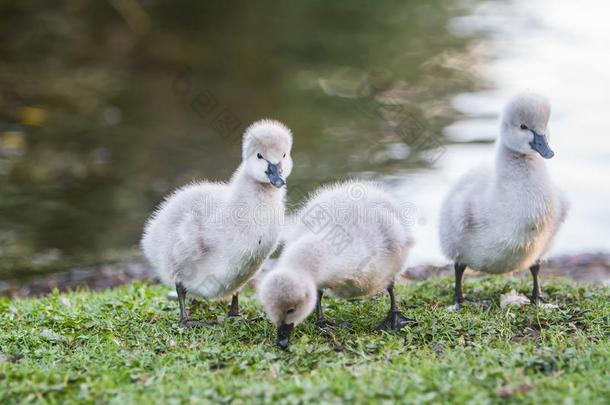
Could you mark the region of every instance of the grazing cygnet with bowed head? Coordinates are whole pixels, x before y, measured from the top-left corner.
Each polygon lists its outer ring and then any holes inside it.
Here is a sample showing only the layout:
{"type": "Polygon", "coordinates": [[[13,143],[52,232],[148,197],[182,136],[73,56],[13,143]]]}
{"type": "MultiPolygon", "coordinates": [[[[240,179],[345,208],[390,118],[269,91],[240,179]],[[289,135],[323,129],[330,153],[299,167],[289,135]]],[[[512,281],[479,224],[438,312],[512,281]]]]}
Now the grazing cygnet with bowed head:
{"type": "Polygon", "coordinates": [[[180,325],[187,327],[202,326],[200,322],[190,321],[185,307],[185,296],[187,292],[206,297],[222,297],[233,295],[229,316],[238,316],[238,290],[252,277],[275,247],[284,221],[285,203],[285,181],[292,169],[291,151],[292,137],[290,130],[280,122],[269,120],[261,120],[248,127],[243,136],[242,161],[228,183],[198,182],[179,189],[164,201],[147,222],[141,244],[144,253],[164,283],[175,285],[180,307],[180,325]]]}
{"type": "Polygon", "coordinates": [[[567,213],[567,203],[549,177],[544,159],[551,159],[555,155],[549,146],[549,131],[547,126],[550,116],[550,105],[545,97],[532,93],[522,93],[511,99],[506,106],[501,120],[501,132],[497,144],[495,167],[478,169],[468,173],[457,182],[448,195],[443,205],[440,224],[440,236],[443,253],[455,263],[455,307],[459,308],[464,299],[462,291],[462,278],[466,267],[479,271],[496,274],[529,268],[533,278],[532,304],[542,301],[538,277],[541,259],[548,250],[567,213]]]}
{"type": "Polygon", "coordinates": [[[277,345],[283,349],[288,348],[291,329],[310,315],[316,309],[318,326],[324,328],[330,324],[324,317],[321,301],[323,291],[327,291],[332,295],[348,299],[369,296],[387,289],[391,301],[389,316],[376,328],[398,330],[405,326],[408,320],[398,310],[394,296],[393,285],[396,274],[402,270],[411,241],[407,227],[399,209],[389,195],[374,184],[362,182],[348,182],[322,188],[313,195],[297,215],[295,223],[285,236],[285,247],[274,269],[264,276],[258,291],[259,298],[268,317],[278,328],[277,345]]]}

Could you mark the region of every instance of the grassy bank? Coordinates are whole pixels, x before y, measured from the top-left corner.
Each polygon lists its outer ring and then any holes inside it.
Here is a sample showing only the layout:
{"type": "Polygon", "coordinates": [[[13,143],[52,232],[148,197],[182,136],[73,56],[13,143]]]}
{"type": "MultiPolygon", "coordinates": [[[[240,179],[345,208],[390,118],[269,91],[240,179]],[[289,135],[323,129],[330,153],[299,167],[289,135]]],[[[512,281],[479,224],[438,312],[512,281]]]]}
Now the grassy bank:
{"type": "MultiPolygon", "coordinates": [[[[552,280],[544,285],[548,299],[561,305],[559,310],[544,310],[531,307],[499,309],[498,294],[511,288],[529,292],[529,281],[498,277],[466,282],[466,288],[475,298],[494,297],[494,306],[489,310],[467,305],[460,313],[448,313],[452,280],[440,277],[398,288],[400,304],[407,316],[416,318],[418,323],[398,333],[371,332],[369,328],[384,316],[388,304],[385,296],[357,303],[326,299],[327,316],[352,322],[352,328],[330,334],[317,331],[311,319],[296,329],[289,352],[281,352],[274,347],[275,329],[265,320],[250,323],[238,317],[206,330],[186,330],[176,327],[177,303],[166,299],[167,287],[138,284],[100,292],[55,293],[40,299],[0,300],[0,404],[27,401],[56,402],[98,401],[119,403],[188,401],[253,402],[264,400],[292,403],[349,400],[361,403],[373,398],[437,403],[447,401],[554,403],[605,403],[610,397],[610,289],[552,280]]],[[[225,302],[199,303],[192,312],[192,318],[211,318],[226,311],[225,302]]],[[[251,290],[242,299],[242,310],[249,319],[261,314],[251,290]]]]}

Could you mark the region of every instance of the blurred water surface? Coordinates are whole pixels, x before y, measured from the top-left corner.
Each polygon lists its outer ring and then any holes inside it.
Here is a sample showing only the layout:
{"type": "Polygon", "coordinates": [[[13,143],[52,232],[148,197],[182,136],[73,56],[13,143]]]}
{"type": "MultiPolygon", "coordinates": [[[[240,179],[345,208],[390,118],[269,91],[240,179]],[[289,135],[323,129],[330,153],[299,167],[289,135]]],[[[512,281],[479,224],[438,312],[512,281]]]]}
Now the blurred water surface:
{"type": "Polygon", "coordinates": [[[143,222],[165,193],[196,178],[226,179],[240,162],[240,134],[249,123],[261,117],[279,118],[295,131],[294,170],[289,182],[289,203],[298,204],[305,193],[320,184],[346,177],[378,178],[390,185],[404,202],[413,206],[413,223],[418,241],[411,262],[441,261],[436,237],[437,207],[450,182],[470,166],[491,156],[499,108],[509,93],[527,87],[543,90],[554,102],[553,145],[557,155],[549,164],[574,204],[573,215],[558,239],[557,249],[576,251],[596,249],[610,250],[608,202],[608,131],[610,117],[601,110],[609,103],[608,35],[610,30],[594,12],[571,20],[574,6],[567,1],[515,2],[448,1],[324,2],[279,3],[156,1],[115,0],[107,3],[72,0],[58,3],[37,2],[0,4],[0,280],[130,258],[139,238],[143,222]]]}
{"type": "Polygon", "coordinates": [[[454,34],[468,39],[483,38],[474,52],[484,61],[475,66],[477,81],[486,83],[486,89],[457,94],[450,103],[461,116],[442,131],[450,145],[432,171],[423,170],[403,175],[401,193],[407,198],[411,197],[418,208],[418,224],[415,228],[420,248],[413,251],[412,262],[443,262],[436,232],[441,201],[448,188],[468,167],[489,162],[494,156],[494,145],[475,142],[495,139],[498,129],[498,114],[511,94],[526,89],[538,91],[550,98],[553,108],[550,125],[552,146],[557,155],[546,163],[554,179],[570,200],[571,208],[567,221],[556,239],[550,255],[610,251],[610,115],[607,111],[610,101],[610,26],[607,19],[609,5],[601,0],[587,0],[577,3],[566,0],[546,0],[536,1],[516,0],[511,2],[489,1],[474,3],[470,14],[450,19],[449,28],[454,34]]]}

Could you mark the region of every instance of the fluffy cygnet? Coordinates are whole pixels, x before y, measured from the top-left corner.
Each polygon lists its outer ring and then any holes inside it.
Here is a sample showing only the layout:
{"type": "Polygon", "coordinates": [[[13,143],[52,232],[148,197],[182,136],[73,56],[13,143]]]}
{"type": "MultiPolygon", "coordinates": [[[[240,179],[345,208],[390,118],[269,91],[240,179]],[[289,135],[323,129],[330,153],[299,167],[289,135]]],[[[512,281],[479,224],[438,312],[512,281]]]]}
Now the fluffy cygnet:
{"type": "Polygon", "coordinates": [[[284,221],[285,205],[285,181],[292,169],[291,151],[292,143],[292,132],[280,122],[271,120],[261,120],[248,127],[243,135],[242,162],[227,184],[204,181],[191,184],[177,190],[162,203],[146,223],[141,243],[145,255],[163,282],[176,286],[180,309],[180,325],[187,327],[202,326],[200,322],[190,321],[184,304],[186,292],[205,297],[218,297],[233,296],[229,316],[238,316],[238,291],[256,272],[265,258],[274,250],[284,221]]]}
{"type": "Polygon", "coordinates": [[[552,241],[566,216],[568,205],[561,193],[557,190],[548,173],[544,159],[551,159],[555,155],[549,146],[549,132],[550,104],[543,96],[532,93],[521,93],[512,98],[505,107],[501,121],[501,129],[497,144],[495,167],[483,167],[467,173],[454,185],[443,204],[440,225],[440,236],[443,253],[455,263],[455,307],[459,308],[463,301],[462,278],[466,267],[483,272],[496,274],[529,268],[533,277],[532,304],[542,300],[538,277],[541,259],[549,249],[552,241]]]}
{"type": "Polygon", "coordinates": [[[287,349],[292,328],[310,315],[316,309],[319,327],[324,327],[330,324],[324,317],[321,301],[323,291],[327,291],[332,295],[348,299],[370,296],[387,289],[391,302],[389,314],[377,329],[401,329],[409,321],[398,311],[393,290],[395,275],[402,270],[411,241],[407,225],[398,206],[386,192],[372,183],[352,181],[324,187],[315,193],[297,215],[292,227],[285,235],[285,246],[275,268],[263,277],[258,293],[259,298],[268,317],[278,328],[277,344],[280,348],[287,349]]]}

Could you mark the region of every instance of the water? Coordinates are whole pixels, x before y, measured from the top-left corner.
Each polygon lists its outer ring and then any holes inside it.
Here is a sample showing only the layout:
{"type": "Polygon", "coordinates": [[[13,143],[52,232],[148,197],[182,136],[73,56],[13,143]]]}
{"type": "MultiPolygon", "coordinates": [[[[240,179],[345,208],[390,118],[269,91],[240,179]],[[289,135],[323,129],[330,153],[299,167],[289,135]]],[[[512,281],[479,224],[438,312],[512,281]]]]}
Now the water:
{"type": "MultiPolygon", "coordinates": [[[[482,61],[476,67],[478,79],[489,83],[489,88],[483,91],[461,93],[453,98],[452,105],[462,116],[443,130],[447,140],[462,142],[494,139],[498,129],[498,114],[509,95],[524,89],[537,90],[549,97],[553,105],[551,124],[551,144],[557,155],[547,163],[552,175],[571,203],[570,214],[555,242],[550,254],[610,251],[610,116],[606,111],[610,101],[610,27],[603,12],[606,6],[602,1],[590,0],[577,3],[566,1],[545,1],[531,2],[518,0],[511,2],[490,1],[477,4],[469,15],[452,19],[449,25],[455,34],[468,38],[483,38],[477,44],[475,53],[482,61]]],[[[419,226],[415,227],[420,245],[411,258],[413,262],[443,262],[436,233],[440,203],[447,189],[468,167],[487,162],[493,157],[493,145],[472,143],[449,146],[433,171],[411,174],[403,183],[403,195],[410,193],[419,211],[419,226]]]]}
{"type": "Polygon", "coordinates": [[[548,164],[572,201],[573,211],[557,241],[555,252],[609,250],[608,203],[608,141],[604,139],[610,119],[602,110],[608,103],[608,29],[595,12],[572,20],[575,6],[566,1],[537,3],[535,7],[526,2],[437,2],[307,2],[302,4],[244,3],[240,5],[143,1],[135,8],[122,1],[89,5],[69,1],[61,8],[39,4],[3,5],[0,14],[0,199],[0,278],[28,277],[36,274],[132,257],[145,219],[164,194],[195,178],[227,179],[240,160],[239,136],[245,125],[267,115],[282,120],[295,131],[294,168],[289,184],[290,204],[297,203],[304,193],[323,183],[349,176],[383,179],[407,202],[413,204],[414,226],[418,241],[411,263],[442,260],[435,237],[439,201],[452,180],[470,166],[489,157],[499,109],[507,95],[526,86],[541,89],[554,103],[552,144],[558,155],[548,164]]]}

